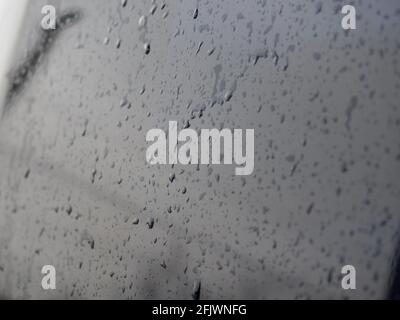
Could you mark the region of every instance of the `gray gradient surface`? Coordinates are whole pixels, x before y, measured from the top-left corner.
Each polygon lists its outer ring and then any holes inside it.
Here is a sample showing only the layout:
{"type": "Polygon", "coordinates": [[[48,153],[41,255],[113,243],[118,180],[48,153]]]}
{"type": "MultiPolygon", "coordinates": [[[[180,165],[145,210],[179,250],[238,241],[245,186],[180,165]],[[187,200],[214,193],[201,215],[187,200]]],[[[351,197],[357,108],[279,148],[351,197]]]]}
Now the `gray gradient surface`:
{"type": "Polygon", "coordinates": [[[356,30],[345,32],[341,27],[341,1],[176,1],[156,2],[156,12],[150,13],[152,1],[103,1],[30,1],[14,61],[13,70],[28,60],[26,73],[11,73],[11,79],[22,79],[22,85],[9,93],[0,124],[0,294],[2,298],[51,299],[118,299],[191,299],[194,287],[201,282],[201,299],[384,298],[387,293],[400,226],[400,123],[399,97],[400,75],[400,1],[354,1],[358,17],[356,30]],[[154,127],[165,130],[172,119],[198,130],[205,128],[255,129],[255,169],[251,177],[234,176],[234,166],[149,166],[146,162],[146,132],[154,127]],[[59,26],[48,42],[39,28],[42,5],[54,3],[60,14],[75,12],[73,20],[59,26]],[[357,291],[342,291],[340,269],[348,263],[357,268],[357,291]],[[41,289],[41,266],[53,264],[57,270],[57,290],[49,292],[41,289]],[[35,47],[39,53],[37,61],[26,59],[35,47]],[[139,27],[141,15],[147,16],[145,25],[139,27]],[[146,223],[153,218],[155,227],[149,229],[146,223]],[[144,43],[150,44],[150,52],[145,54],[144,43]]]}

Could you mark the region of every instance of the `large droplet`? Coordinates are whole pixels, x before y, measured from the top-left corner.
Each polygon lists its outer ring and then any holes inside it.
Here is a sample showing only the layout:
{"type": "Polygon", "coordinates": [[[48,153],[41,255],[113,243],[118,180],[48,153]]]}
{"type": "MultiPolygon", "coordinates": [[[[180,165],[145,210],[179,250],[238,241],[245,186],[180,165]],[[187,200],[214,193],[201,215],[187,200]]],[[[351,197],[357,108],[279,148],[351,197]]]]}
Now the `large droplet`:
{"type": "Polygon", "coordinates": [[[201,288],[201,282],[199,281],[195,281],[193,285],[192,296],[193,300],[200,300],[201,288]]]}
{"type": "Polygon", "coordinates": [[[199,11],[198,12],[198,8],[196,8],[193,13],[193,19],[197,19],[199,11]]]}
{"type": "Polygon", "coordinates": [[[148,55],[150,52],[150,44],[149,43],[145,43],[143,47],[144,49],[145,54],[148,55]]]}
{"type": "Polygon", "coordinates": [[[141,28],[145,27],[147,20],[146,15],[145,17],[144,15],[140,17],[138,21],[138,25],[140,29],[141,28]]]}

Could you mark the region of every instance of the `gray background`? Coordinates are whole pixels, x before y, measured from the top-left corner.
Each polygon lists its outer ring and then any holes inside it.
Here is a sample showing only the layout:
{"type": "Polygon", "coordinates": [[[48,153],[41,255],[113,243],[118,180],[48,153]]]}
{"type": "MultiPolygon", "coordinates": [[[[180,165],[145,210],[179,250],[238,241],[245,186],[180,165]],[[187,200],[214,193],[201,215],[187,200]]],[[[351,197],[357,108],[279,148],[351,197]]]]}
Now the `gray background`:
{"type": "Polygon", "coordinates": [[[13,68],[21,64],[40,38],[41,7],[52,2],[61,14],[72,9],[80,13],[80,19],[66,27],[60,26],[50,47],[43,48],[38,63],[29,67],[25,85],[4,108],[0,126],[0,294],[2,298],[47,299],[126,298],[141,299],[192,299],[193,286],[201,282],[201,299],[384,298],[388,287],[400,223],[400,116],[399,103],[400,65],[399,60],[400,2],[396,0],[352,1],[358,10],[357,30],[345,32],[341,27],[341,1],[220,1],[165,1],[157,0],[154,14],[148,13],[153,2],[128,0],[125,7],[118,1],[36,1],[30,1],[13,68]],[[167,129],[170,120],[177,120],[181,130],[188,120],[191,128],[255,128],[255,171],[250,177],[234,176],[234,166],[148,166],[145,160],[145,133],[152,128],[167,129]],[[41,287],[41,267],[47,264],[55,265],[57,272],[57,291],[44,291],[41,287]],[[357,268],[357,291],[341,290],[341,267],[348,263],[357,268]],[[138,22],[142,14],[147,16],[146,26],[139,29],[138,22]],[[149,230],[146,223],[150,217],[155,219],[154,228],[149,230]],[[146,55],[143,48],[145,42],[150,43],[150,53],[146,55]],[[198,18],[192,17],[198,7],[198,18]]]}

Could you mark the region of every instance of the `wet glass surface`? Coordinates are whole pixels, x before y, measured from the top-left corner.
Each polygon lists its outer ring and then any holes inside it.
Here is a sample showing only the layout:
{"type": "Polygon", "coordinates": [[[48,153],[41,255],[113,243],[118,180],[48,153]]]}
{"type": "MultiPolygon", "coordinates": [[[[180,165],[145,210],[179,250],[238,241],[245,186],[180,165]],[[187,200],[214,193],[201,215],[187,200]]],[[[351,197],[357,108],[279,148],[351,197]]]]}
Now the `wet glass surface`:
{"type": "Polygon", "coordinates": [[[400,221],[400,61],[400,1],[389,0],[357,2],[358,30],[344,31],[341,27],[341,1],[165,1],[35,0],[29,2],[14,55],[1,114],[0,133],[0,296],[4,298],[249,299],[385,298],[397,290],[390,285],[394,280],[400,221]],[[155,127],[168,131],[168,121],[177,121],[179,128],[255,129],[255,168],[250,176],[234,176],[234,165],[149,165],[146,161],[146,133],[155,127]],[[57,270],[57,292],[44,292],[40,286],[42,265],[53,264],[57,270]],[[55,31],[40,30],[41,9],[46,3],[57,7],[58,25],[55,31]],[[357,290],[343,290],[341,268],[349,264],[357,268],[357,290]]]}

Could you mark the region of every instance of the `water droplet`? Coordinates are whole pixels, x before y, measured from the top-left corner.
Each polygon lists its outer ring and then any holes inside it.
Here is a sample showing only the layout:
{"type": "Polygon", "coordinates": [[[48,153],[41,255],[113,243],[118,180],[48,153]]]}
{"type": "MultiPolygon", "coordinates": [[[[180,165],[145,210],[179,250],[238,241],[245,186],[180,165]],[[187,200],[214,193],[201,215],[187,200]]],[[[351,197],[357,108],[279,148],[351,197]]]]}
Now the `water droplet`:
{"type": "Polygon", "coordinates": [[[196,8],[193,13],[193,19],[197,19],[199,11],[198,12],[198,8],[196,8]]]}
{"type": "Polygon", "coordinates": [[[149,43],[145,43],[143,47],[144,49],[145,54],[148,55],[150,52],[150,44],[149,43]]]}
{"type": "Polygon", "coordinates": [[[140,29],[141,28],[145,27],[147,20],[146,16],[141,16],[138,21],[138,25],[140,29]]]}
{"type": "Polygon", "coordinates": [[[229,102],[231,99],[233,95],[233,92],[232,91],[228,91],[227,93],[226,91],[224,98],[225,102],[229,102]]]}
{"type": "Polygon", "coordinates": [[[201,288],[201,282],[199,281],[195,281],[193,285],[192,296],[193,300],[200,300],[201,288]]]}
{"type": "Polygon", "coordinates": [[[122,108],[127,107],[129,106],[129,102],[125,96],[120,102],[120,107],[122,108]]]}
{"type": "Polygon", "coordinates": [[[149,229],[152,229],[154,226],[154,218],[152,217],[150,217],[147,221],[146,223],[149,229]]]}
{"type": "Polygon", "coordinates": [[[153,4],[149,11],[150,14],[154,15],[155,12],[157,8],[157,5],[154,4],[154,6],[153,4]]]}

